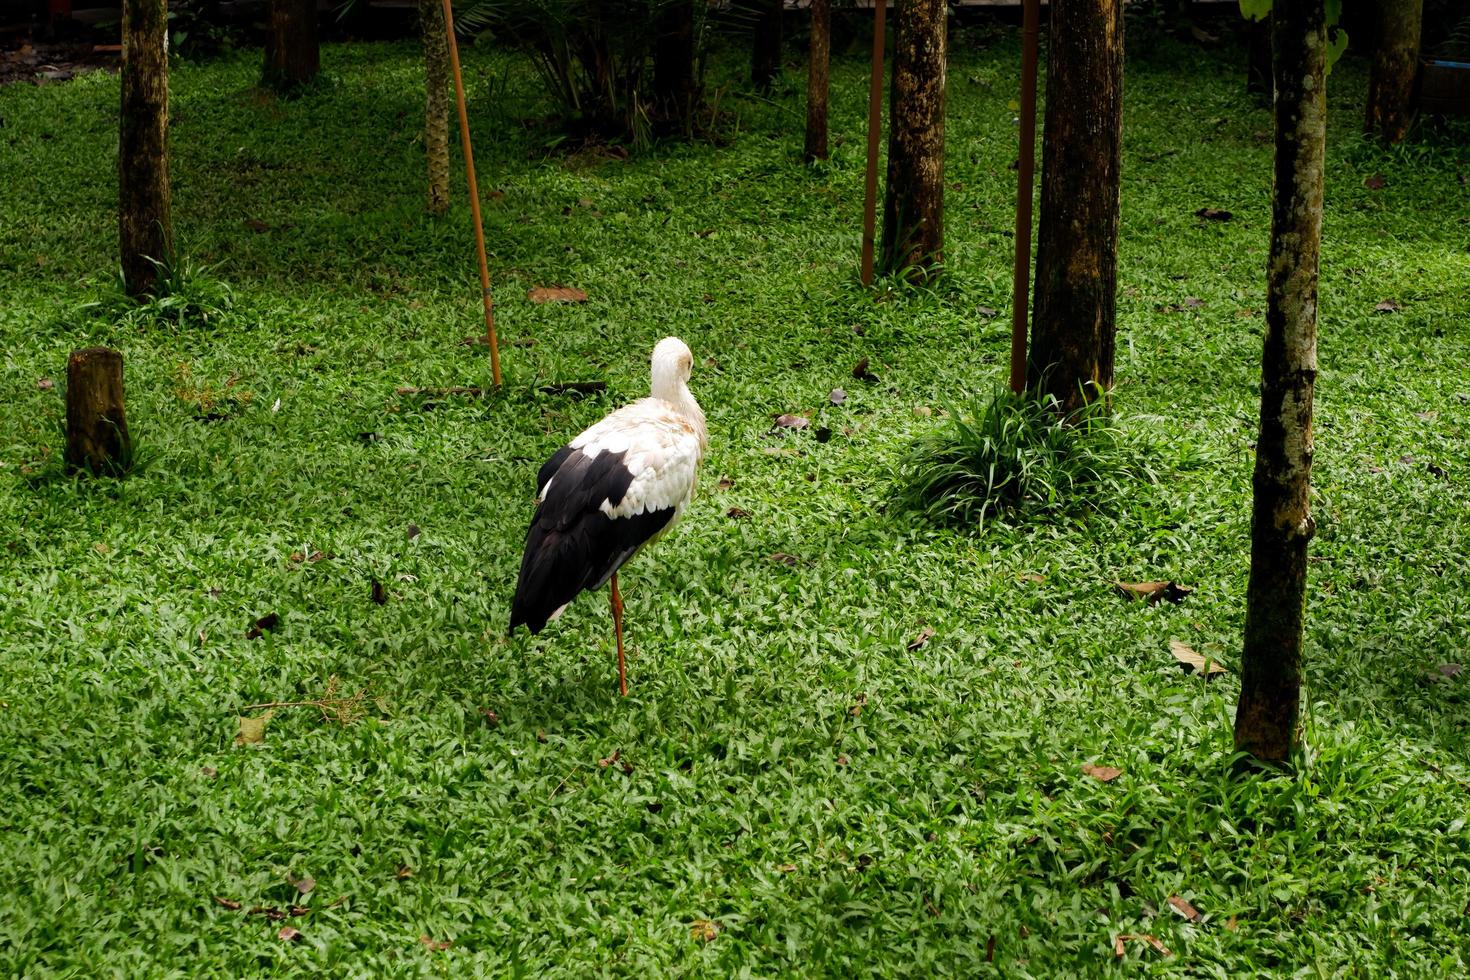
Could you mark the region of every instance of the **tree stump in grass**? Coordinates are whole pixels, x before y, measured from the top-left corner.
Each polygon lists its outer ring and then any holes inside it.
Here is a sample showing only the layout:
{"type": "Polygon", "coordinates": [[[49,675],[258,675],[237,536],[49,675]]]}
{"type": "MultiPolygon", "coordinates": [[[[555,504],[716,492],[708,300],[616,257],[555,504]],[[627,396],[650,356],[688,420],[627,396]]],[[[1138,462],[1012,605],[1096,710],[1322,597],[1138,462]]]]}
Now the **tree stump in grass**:
{"type": "Polygon", "coordinates": [[[124,408],[123,358],[119,352],[105,347],[93,347],[75,351],[70,356],[67,367],[65,463],[69,472],[85,471],[118,475],[126,471],[131,463],[132,449],[124,408]]]}

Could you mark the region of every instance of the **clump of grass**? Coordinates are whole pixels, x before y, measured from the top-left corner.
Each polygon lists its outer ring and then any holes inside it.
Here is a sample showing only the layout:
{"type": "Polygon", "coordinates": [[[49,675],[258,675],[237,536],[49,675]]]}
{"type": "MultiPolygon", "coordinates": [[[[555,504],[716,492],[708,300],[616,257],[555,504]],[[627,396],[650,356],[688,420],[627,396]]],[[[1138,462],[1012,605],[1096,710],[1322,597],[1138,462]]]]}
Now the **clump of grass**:
{"type": "Polygon", "coordinates": [[[181,255],[170,255],[161,260],[151,260],[157,271],[156,287],[143,301],[143,308],[158,319],[181,323],[189,321],[205,324],[220,320],[234,305],[234,292],[231,286],[215,274],[215,266],[199,262],[181,255]]]}
{"type": "Polygon", "coordinates": [[[1029,391],[1019,394],[1004,390],[951,411],[945,424],[937,431],[920,439],[901,468],[901,502],[936,523],[977,528],[1002,515],[1053,514],[1097,509],[1118,496],[1128,480],[1148,475],[1134,459],[1103,403],[1097,401],[1064,418],[1054,397],[1029,391]]]}

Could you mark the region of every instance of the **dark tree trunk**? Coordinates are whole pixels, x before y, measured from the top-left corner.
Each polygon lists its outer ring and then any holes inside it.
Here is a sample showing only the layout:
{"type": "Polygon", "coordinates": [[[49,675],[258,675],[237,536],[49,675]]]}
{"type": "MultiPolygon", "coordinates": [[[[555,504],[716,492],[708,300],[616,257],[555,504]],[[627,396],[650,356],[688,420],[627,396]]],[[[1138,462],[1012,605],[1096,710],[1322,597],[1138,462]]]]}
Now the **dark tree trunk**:
{"type": "Polygon", "coordinates": [[[69,472],[87,471],[96,474],[121,474],[130,467],[132,449],[124,409],[123,359],[119,352],[103,347],[94,347],[71,352],[67,367],[65,464],[69,472]]]}
{"type": "Polygon", "coordinates": [[[1246,89],[1248,94],[1264,95],[1269,99],[1272,93],[1270,24],[1268,20],[1247,20],[1247,45],[1248,51],[1246,89]]]}
{"type": "Polygon", "coordinates": [[[311,82],[318,74],[320,65],[316,0],[270,0],[270,27],[267,38],[262,79],[265,85],[280,92],[288,93],[311,82]]]}
{"type": "Polygon", "coordinates": [[[427,167],[427,208],[431,214],[440,215],[446,214],[450,206],[449,107],[450,70],[447,35],[442,0],[418,0],[425,61],[426,106],[425,113],[425,144],[427,167]]]}
{"type": "Polygon", "coordinates": [[[664,116],[687,136],[692,130],[694,109],[698,99],[695,75],[696,35],[695,8],[693,0],[669,0],[658,14],[653,55],[653,85],[655,101],[664,116]]]}
{"type": "Polygon", "coordinates": [[[944,153],[946,69],[946,0],[902,0],[898,3],[891,86],[889,147],[879,265],[886,273],[907,270],[922,276],[942,262],[944,202],[944,153]]]}
{"type": "Polygon", "coordinates": [[[1051,11],[1032,342],[1028,367],[1028,386],[1054,395],[1064,416],[1099,397],[1106,397],[1113,381],[1114,359],[1116,268],[1119,223],[1124,32],[1121,0],[1052,0],[1051,11]]]}
{"type": "Polygon", "coordinates": [[[805,143],[805,157],[807,161],[824,160],[828,157],[828,123],[831,14],[831,0],[811,0],[811,26],[805,143]]]}
{"type": "Polygon", "coordinates": [[[1404,139],[1414,116],[1414,86],[1417,77],[1423,6],[1422,0],[1375,0],[1376,39],[1368,89],[1365,125],[1365,135],[1380,136],[1385,142],[1396,143],[1404,139]]]}
{"type": "Polygon", "coordinates": [[[751,72],[751,83],[758,91],[765,92],[770,90],[779,71],[781,61],[783,0],[749,0],[755,14],[751,72]]]}
{"type": "Polygon", "coordinates": [[[124,0],[123,12],[120,122],[118,159],[119,173],[119,238],[122,272],[127,292],[136,297],[150,292],[156,287],[157,271],[151,260],[168,261],[172,252],[171,203],[167,143],[168,113],[167,18],[166,0],[124,0]]]}
{"type": "Polygon", "coordinates": [[[1326,117],[1325,80],[1327,42],[1323,0],[1277,1],[1272,24],[1275,97],[1275,161],[1272,236],[1267,272],[1268,304],[1262,366],[1260,424],[1253,481],[1252,546],[1242,661],[1242,688],[1235,721],[1235,747],[1262,761],[1285,762],[1296,739],[1299,710],[1308,544],[1315,528],[1309,506],[1313,450],[1312,417],[1316,366],[1316,318],[1322,214],[1326,117]]]}

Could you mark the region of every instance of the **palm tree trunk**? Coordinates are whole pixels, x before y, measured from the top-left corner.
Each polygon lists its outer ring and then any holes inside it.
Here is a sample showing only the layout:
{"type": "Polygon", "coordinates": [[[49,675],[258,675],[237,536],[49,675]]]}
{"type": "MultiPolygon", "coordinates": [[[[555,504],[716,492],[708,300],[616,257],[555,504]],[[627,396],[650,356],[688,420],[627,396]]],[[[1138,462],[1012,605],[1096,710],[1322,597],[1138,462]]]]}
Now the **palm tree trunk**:
{"type": "Polygon", "coordinates": [[[153,291],[158,273],[150,259],[164,261],[172,254],[171,203],[167,141],[168,113],[167,14],[165,0],[124,0],[122,11],[122,47],[120,120],[118,162],[119,190],[119,238],[122,272],[127,291],[135,297],[153,291]]]}
{"type": "Polygon", "coordinates": [[[944,211],[944,123],[946,76],[946,0],[901,0],[897,9],[891,88],[890,130],[880,265],[887,273],[905,270],[922,276],[942,262],[944,211]]]}
{"type": "Polygon", "coordinates": [[[1267,270],[1268,308],[1263,351],[1260,418],[1253,483],[1252,546],[1242,661],[1242,688],[1235,721],[1235,747],[1262,761],[1284,762],[1295,742],[1299,715],[1308,545],[1315,528],[1309,505],[1313,453],[1312,416],[1317,357],[1316,318],[1322,216],[1326,115],[1325,83],[1327,43],[1324,0],[1277,1],[1272,17],[1275,100],[1275,161],[1272,238],[1267,270]]]}
{"type": "Polygon", "coordinates": [[[1054,395],[1064,416],[1099,397],[1106,397],[1113,383],[1114,358],[1116,267],[1119,227],[1124,30],[1121,0],[1053,0],[1044,125],[1043,158],[1031,352],[1028,365],[1028,385],[1054,395]]]}
{"type": "Polygon", "coordinates": [[[427,207],[430,213],[440,215],[447,213],[450,205],[449,100],[450,73],[446,24],[441,0],[419,0],[418,6],[423,39],[426,87],[425,114],[425,145],[427,164],[427,207]]]}
{"type": "Polygon", "coordinates": [[[807,161],[824,160],[828,157],[828,127],[831,0],[811,0],[811,27],[805,144],[805,157],[807,161]]]}

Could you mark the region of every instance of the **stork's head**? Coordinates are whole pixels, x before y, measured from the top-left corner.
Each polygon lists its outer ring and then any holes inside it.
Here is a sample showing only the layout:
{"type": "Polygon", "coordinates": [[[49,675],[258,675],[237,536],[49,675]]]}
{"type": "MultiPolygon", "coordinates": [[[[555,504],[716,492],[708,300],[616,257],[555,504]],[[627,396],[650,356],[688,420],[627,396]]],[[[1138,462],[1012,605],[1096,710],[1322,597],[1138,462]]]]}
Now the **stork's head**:
{"type": "Polygon", "coordinates": [[[687,383],[691,375],[693,359],[689,347],[676,337],[667,337],[660,341],[654,348],[651,359],[653,387],[655,394],[663,388],[687,383]]]}

